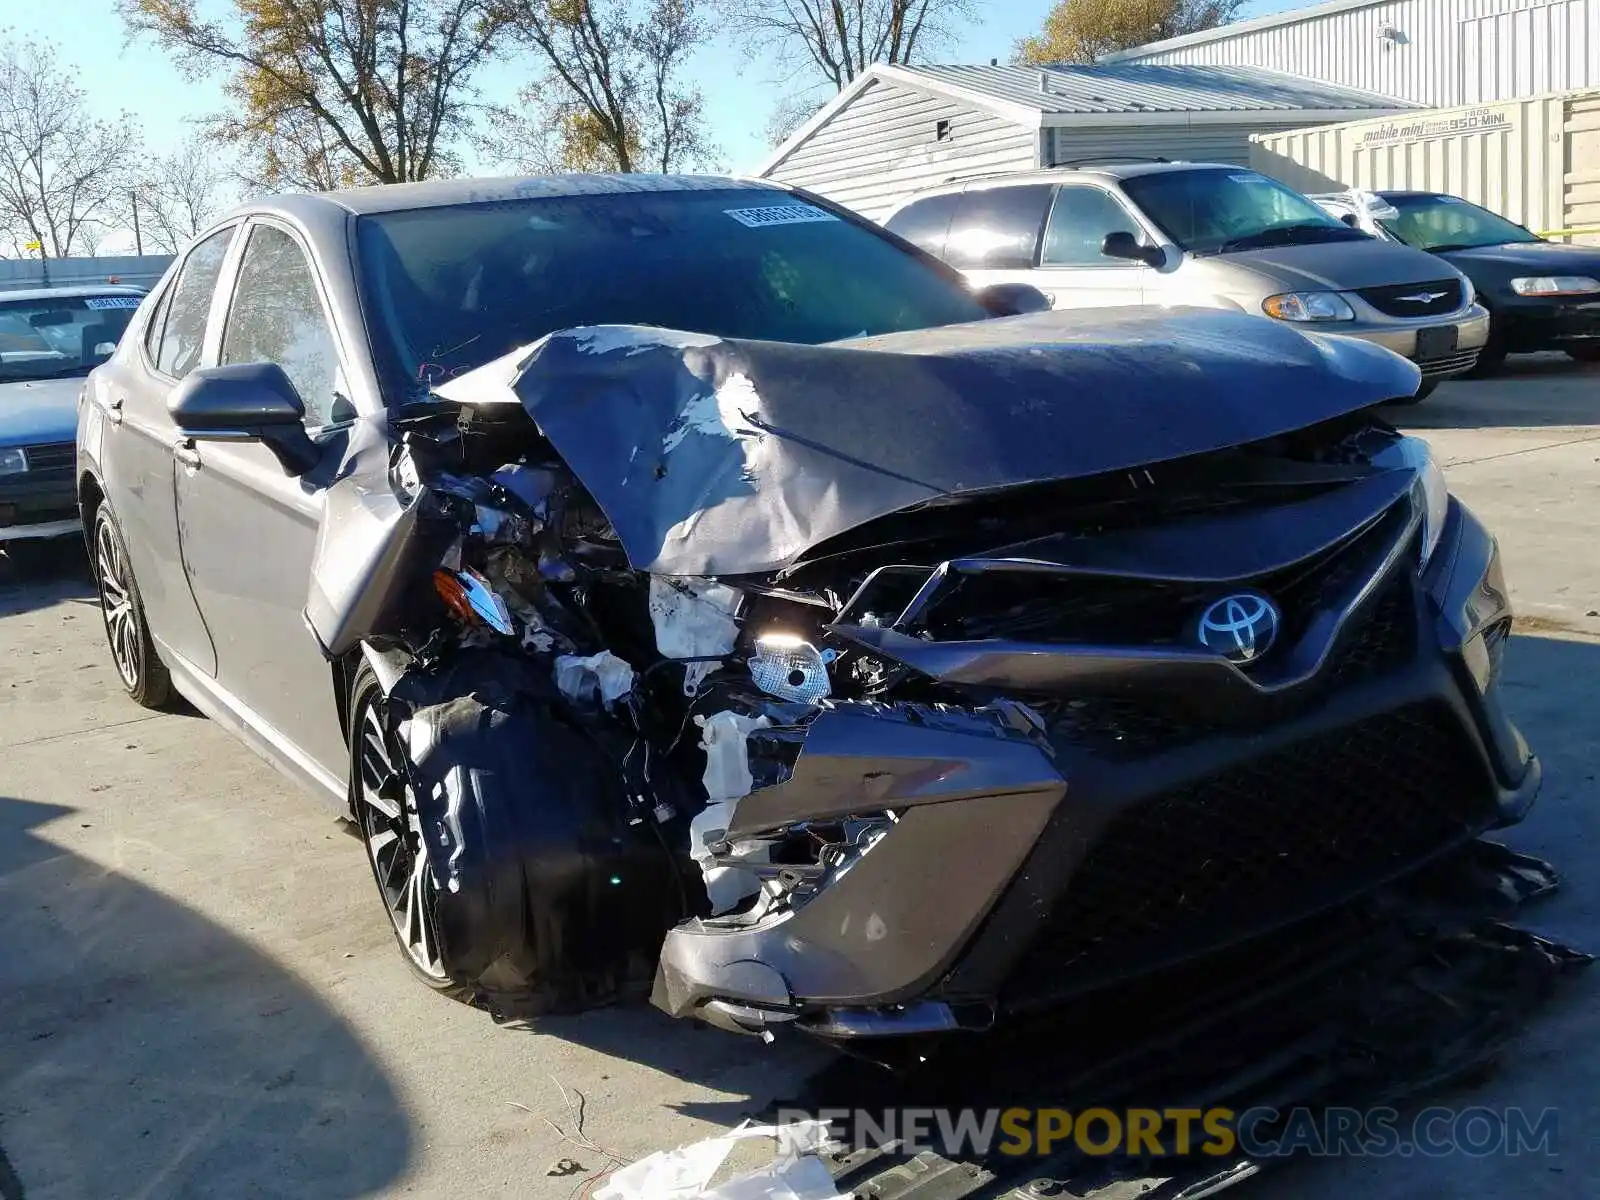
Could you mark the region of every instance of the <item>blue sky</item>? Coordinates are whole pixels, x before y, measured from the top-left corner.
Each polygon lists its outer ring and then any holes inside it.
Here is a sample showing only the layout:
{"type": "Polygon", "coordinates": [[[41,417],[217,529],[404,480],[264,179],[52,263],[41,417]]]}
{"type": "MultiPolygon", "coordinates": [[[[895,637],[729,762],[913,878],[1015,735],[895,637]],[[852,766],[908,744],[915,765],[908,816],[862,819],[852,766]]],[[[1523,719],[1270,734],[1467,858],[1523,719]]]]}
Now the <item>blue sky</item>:
{"type": "MultiPolygon", "coordinates": [[[[190,121],[223,107],[219,77],[190,82],[148,40],[128,41],[112,0],[38,0],[25,6],[12,0],[2,20],[11,37],[53,40],[66,65],[76,69],[93,107],[109,116],[125,108],[138,119],[148,150],[168,151],[185,137],[190,121]]],[[[717,41],[698,52],[692,73],[705,94],[714,139],[721,147],[723,162],[733,170],[751,170],[765,153],[764,128],[773,97],[783,89],[784,68],[770,61],[748,61],[736,47],[717,41]]],[[[985,62],[995,57],[1005,60],[1017,38],[1038,31],[1052,0],[980,0],[981,20],[964,29],[937,56],[944,61],[985,62]]],[[[478,81],[484,100],[509,101],[534,72],[528,60],[505,59],[481,71],[478,81]]],[[[1303,0],[1258,0],[1245,8],[1244,15],[1257,15],[1303,5],[1303,0]]],[[[226,0],[203,0],[202,6],[226,10],[226,0]]]]}

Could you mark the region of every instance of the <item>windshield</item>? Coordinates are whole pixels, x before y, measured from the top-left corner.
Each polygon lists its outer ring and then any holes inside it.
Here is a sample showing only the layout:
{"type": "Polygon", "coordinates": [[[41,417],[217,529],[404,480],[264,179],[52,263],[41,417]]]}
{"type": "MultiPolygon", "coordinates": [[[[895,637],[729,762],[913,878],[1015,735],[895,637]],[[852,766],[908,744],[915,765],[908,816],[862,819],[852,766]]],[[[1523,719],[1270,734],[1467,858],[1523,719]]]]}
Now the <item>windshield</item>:
{"type": "Polygon", "coordinates": [[[978,320],[988,316],[958,278],[867,229],[782,192],[728,189],[545,198],[406,211],[361,217],[358,241],[366,299],[409,397],[555,330],[590,324],[642,324],[734,337],[814,344],[846,338],[978,320]]]}
{"type": "Polygon", "coordinates": [[[1341,223],[1304,196],[1267,177],[1248,170],[1202,169],[1187,171],[1165,171],[1135,176],[1122,180],[1123,190],[1180,248],[1194,254],[1216,254],[1281,245],[1364,240],[1370,236],[1341,223]]]}
{"type": "Polygon", "coordinates": [[[98,296],[67,295],[19,301],[0,300],[0,381],[32,380],[85,374],[109,358],[141,299],[138,295],[112,295],[98,296]]]}
{"type": "Polygon", "coordinates": [[[1526,229],[1485,209],[1454,196],[1435,194],[1391,194],[1383,194],[1383,199],[1398,211],[1398,216],[1380,222],[1384,229],[1406,244],[1423,250],[1437,251],[1540,241],[1526,229]]]}

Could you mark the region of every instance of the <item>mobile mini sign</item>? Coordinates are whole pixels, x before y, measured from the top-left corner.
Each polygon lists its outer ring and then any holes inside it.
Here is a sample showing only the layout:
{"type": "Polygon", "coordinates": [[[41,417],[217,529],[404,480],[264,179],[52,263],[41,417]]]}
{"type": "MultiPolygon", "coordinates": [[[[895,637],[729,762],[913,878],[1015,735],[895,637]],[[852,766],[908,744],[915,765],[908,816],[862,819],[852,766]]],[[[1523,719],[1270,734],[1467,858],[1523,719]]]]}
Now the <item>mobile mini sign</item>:
{"type": "Polygon", "coordinates": [[[1485,106],[1408,118],[1391,119],[1363,130],[1360,139],[1361,148],[1375,148],[1425,140],[1445,138],[1461,134],[1507,131],[1514,128],[1515,106],[1485,106]]]}

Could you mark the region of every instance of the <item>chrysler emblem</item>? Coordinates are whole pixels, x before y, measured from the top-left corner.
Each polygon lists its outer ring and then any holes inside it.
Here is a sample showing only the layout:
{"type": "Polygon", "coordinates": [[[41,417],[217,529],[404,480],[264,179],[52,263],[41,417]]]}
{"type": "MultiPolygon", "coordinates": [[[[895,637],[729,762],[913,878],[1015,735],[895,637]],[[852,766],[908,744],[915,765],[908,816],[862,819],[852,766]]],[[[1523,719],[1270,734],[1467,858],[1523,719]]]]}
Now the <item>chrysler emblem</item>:
{"type": "Polygon", "coordinates": [[[1421,304],[1427,304],[1450,294],[1446,292],[1421,292],[1397,297],[1397,301],[1421,304]]]}
{"type": "Polygon", "coordinates": [[[1196,634],[1201,645],[1220,654],[1231,662],[1242,663],[1253,661],[1266,653],[1274,642],[1280,625],[1280,614],[1273,602],[1263,595],[1253,592],[1241,592],[1219,599],[1204,610],[1199,619],[1196,634]]]}

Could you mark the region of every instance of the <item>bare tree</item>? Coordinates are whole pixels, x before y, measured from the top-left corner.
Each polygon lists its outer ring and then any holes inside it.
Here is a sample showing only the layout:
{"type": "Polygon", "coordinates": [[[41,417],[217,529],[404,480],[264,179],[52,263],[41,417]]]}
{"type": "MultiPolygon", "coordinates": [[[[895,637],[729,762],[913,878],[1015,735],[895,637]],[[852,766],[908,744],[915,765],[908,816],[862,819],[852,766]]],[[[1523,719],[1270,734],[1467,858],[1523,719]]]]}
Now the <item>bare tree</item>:
{"type": "Polygon", "coordinates": [[[131,197],[135,211],[129,214],[146,245],[164,253],[174,253],[213,221],[228,204],[228,172],[220,161],[215,144],[204,138],[191,138],[171,153],[154,158],[131,197]]]}
{"type": "Polygon", "coordinates": [[[118,201],[126,193],[126,168],[137,152],[137,133],[131,117],[125,113],[113,121],[98,120],[90,114],[82,90],[71,82],[76,73],[61,63],[52,44],[8,39],[0,52],[0,223],[17,253],[63,258],[94,243],[118,216],[118,201]]]}
{"type": "Polygon", "coordinates": [[[195,0],[118,0],[131,32],[149,34],[196,74],[226,69],[233,110],[209,119],[210,131],[260,164],[256,175],[269,186],[318,187],[357,182],[400,182],[430,178],[454,169],[450,141],[467,129],[473,73],[490,57],[503,27],[500,0],[232,0],[233,20],[203,20],[195,0]]]}
{"type": "Polygon", "coordinates": [[[803,69],[791,77],[811,76],[810,82],[822,81],[839,91],[875,63],[909,64],[930,48],[945,41],[973,12],[975,0],[719,0],[733,33],[743,39],[752,53],[770,54],[784,62],[799,60],[803,69]]]}
{"type": "Polygon", "coordinates": [[[512,29],[542,63],[541,78],[519,95],[519,109],[497,111],[486,149],[521,170],[673,171],[706,164],[715,152],[707,139],[702,95],[681,78],[688,58],[708,34],[691,0],[511,0],[512,29]]]}

